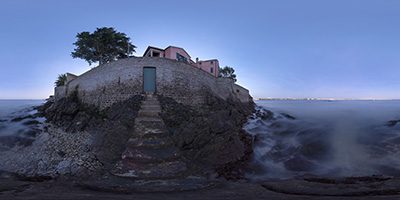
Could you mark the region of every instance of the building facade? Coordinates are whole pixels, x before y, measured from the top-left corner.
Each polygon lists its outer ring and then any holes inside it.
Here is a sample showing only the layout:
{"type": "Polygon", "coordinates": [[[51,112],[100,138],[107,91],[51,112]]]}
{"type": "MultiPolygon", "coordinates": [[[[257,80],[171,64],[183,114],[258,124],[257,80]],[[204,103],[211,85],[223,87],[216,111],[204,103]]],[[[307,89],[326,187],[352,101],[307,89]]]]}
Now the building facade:
{"type": "Polygon", "coordinates": [[[196,57],[196,61],[193,61],[190,56],[183,48],[172,46],[167,47],[166,49],[162,49],[155,47],[149,46],[146,50],[143,55],[143,57],[159,57],[166,58],[174,60],[177,60],[192,65],[205,71],[216,77],[218,77],[219,73],[219,62],[217,59],[207,60],[200,60],[196,57]]]}
{"type": "Polygon", "coordinates": [[[207,94],[211,93],[223,99],[231,97],[243,103],[253,102],[248,90],[234,83],[232,79],[221,77],[214,77],[208,72],[187,63],[171,59],[167,59],[159,57],[131,57],[104,64],[94,68],[78,76],[67,73],[67,85],[55,87],[55,100],[65,97],[74,92],[78,94],[78,97],[82,103],[96,106],[102,110],[110,106],[114,103],[125,100],[135,95],[141,95],[146,92],[151,92],[175,99],[179,103],[196,106],[201,105],[207,102],[207,94]]]}

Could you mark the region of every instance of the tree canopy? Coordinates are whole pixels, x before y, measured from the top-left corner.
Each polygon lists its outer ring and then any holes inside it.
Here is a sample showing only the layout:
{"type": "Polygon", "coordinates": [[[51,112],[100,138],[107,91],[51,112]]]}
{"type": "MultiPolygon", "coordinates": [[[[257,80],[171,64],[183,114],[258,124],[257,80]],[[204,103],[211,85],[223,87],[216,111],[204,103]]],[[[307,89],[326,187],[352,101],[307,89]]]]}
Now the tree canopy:
{"type": "Polygon", "coordinates": [[[92,33],[84,31],[76,35],[77,41],[73,44],[78,48],[75,48],[71,55],[74,58],[80,58],[86,60],[90,65],[95,62],[99,62],[99,65],[118,59],[123,58],[127,58],[131,53],[135,52],[136,46],[129,41],[131,39],[124,33],[118,32],[113,28],[102,27],[104,28],[98,28],[92,33]]]}
{"type": "Polygon", "coordinates": [[[60,86],[64,86],[67,79],[67,78],[66,74],[59,74],[57,80],[55,81],[55,85],[56,87],[60,86]]]}
{"type": "Polygon", "coordinates": [[[235,83],[237,81],[236,76],[237,75],[233,73],[236,71],[231,67],[225,66],[224,68],[220,68],[219,71],[219,77],[225,77],[233,79],[235,83]]]}

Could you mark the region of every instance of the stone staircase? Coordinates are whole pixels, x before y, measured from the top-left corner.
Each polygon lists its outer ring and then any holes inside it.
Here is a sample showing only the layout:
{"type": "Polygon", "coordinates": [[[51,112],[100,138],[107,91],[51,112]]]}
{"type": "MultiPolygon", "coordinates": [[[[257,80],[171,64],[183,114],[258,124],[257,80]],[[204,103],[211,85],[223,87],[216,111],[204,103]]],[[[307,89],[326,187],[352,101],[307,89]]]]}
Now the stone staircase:
{"type": "Polygon", "coordinates": [[[135,120],[135,128],[131,138],[128,140],[126,149],[122,154],[122,160],[116,164],[111,173],[117,176],[124,177],[130,177],[138,179],[163,179],[183,177],[188,175],[189,168],[184,159],[180,154],[169,134],[169,133],[162,119],[158,114],[161,110],[160,104],[155,95],[151,93],[147,93],[143,102],[137,118],[135,120]]]}

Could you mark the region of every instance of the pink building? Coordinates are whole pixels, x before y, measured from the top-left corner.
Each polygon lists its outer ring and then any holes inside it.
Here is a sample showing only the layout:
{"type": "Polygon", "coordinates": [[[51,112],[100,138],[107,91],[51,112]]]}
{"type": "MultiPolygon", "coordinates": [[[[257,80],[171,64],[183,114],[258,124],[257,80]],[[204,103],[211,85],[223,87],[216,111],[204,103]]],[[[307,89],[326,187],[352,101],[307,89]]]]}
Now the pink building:
{"type": "Polygon", "coordinates": [[[219,71],[219,63],[217,59],[207,60],[200,60],[196,57],[196,62],[193,61],[188,53],[182,48],[178,47],[170,46],[165,49],[156,48],[156,47],[149,46],[146,50],[143,55],[143,57],[162,57],[166,58],[180,61],[185,62],[198,68],[202,69],[216,77],[218,77],[219,71]]]}

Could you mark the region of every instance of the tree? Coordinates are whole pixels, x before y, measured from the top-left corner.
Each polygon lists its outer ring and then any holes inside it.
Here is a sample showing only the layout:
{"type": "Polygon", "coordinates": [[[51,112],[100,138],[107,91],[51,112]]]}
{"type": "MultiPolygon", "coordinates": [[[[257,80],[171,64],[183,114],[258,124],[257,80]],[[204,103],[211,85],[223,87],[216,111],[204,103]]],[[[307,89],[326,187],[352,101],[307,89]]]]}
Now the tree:
{"type": "Polygon", "coordinates": [[[235,70],[231,67],[225,66],[224,68],[220,68],[219,71],[219,77],[225,77],[233,79],[234,83],[235,82],[237,81],[236,76],[236,74],[234,74],[235,70]]]}
{"type": "Polygon", "coordinates": [[[56,87],[60,86],[64,86],[67,78],[66,74],[59,74],[57,80],[55,81],[55,85],[56,87]]]}
{"type": "Polygon", "coordinates": [[[78,48],[75,48],[71,55],[74,58],[80,58],[86,60],[90,65],[95,62],[99,62],[99,65],[118,59],[123,58],[127,58],[131,53],[135,52],[136,46],[129,42],[130,38],[125,35],[127,34],[118,32],[112,28],[102,27],[104,28],[97,28],[93,33],[85,32],[86,31],[76,34],[77,41],[73,44],[78,48]]]}

